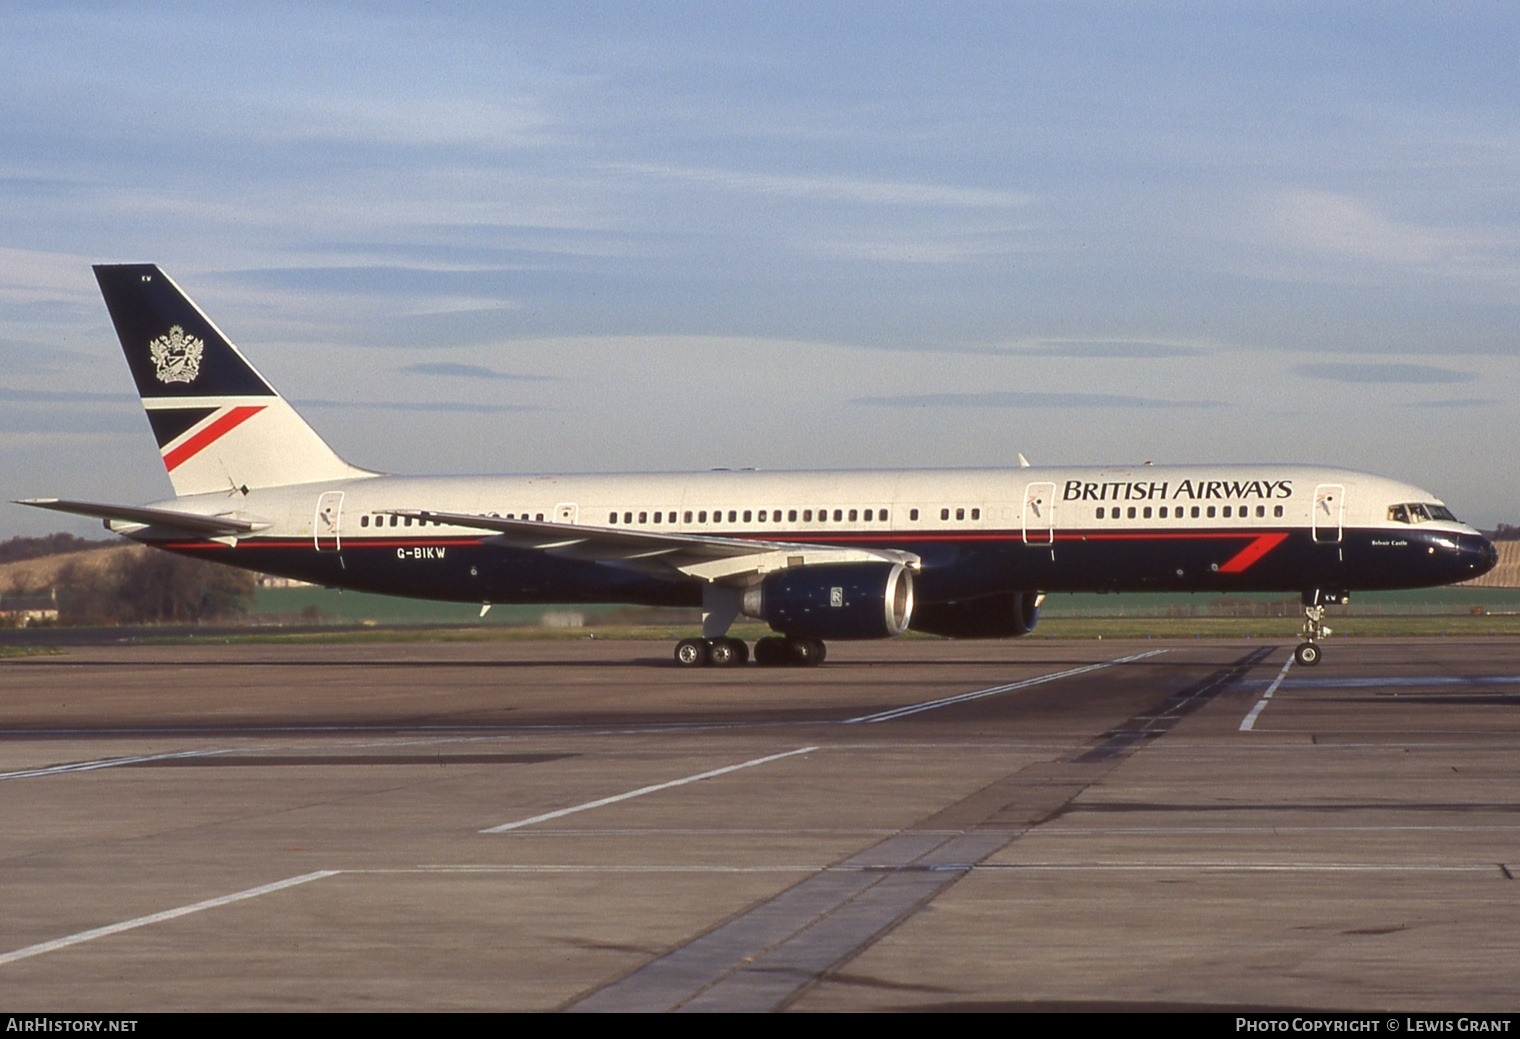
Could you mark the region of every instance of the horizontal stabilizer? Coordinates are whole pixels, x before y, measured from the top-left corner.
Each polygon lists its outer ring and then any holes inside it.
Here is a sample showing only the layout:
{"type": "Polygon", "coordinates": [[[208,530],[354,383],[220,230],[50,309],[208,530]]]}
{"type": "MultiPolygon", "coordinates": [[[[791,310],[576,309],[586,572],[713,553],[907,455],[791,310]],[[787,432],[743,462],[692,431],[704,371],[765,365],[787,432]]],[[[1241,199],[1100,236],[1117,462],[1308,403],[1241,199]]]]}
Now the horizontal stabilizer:
{"type": "Polygon", "coordinates": [[[258,522],[226,516],[214,516],[186,513],[173,510],[54,499],[24,499],[14,503],[101,519],[110,530],[112,521],[161,527],[208,537],[224,537],[245,535],[269,527],[268,523],[258,522]]]}

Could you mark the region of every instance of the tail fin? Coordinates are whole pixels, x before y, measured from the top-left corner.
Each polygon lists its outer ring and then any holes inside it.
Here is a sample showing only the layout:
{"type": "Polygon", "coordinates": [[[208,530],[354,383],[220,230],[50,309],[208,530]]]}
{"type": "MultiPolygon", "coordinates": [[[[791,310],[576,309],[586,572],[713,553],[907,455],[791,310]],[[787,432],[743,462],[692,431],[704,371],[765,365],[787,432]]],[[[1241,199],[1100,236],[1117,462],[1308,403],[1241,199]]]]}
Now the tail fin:
{"type": "Polygon", "coordinates": [[[94,266],[98,281],[177,496],[361,477],[373,474],[345,463],[263,378],[205,314],[154,264],[94,266]]]}

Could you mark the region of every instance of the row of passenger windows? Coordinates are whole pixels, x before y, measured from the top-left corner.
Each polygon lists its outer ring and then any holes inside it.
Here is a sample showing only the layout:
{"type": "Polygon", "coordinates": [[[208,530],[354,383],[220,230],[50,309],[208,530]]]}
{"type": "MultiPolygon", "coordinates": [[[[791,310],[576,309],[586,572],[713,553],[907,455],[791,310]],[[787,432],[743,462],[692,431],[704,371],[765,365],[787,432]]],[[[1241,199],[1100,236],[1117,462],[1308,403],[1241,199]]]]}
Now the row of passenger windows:
{"type": "MultiPolygon", "coordinates": [[[[1194,505],[1190,507],[1180,506],[1171,507],[1165,506],[1122,507],[1116,506],[1108,508],[1099,505],[1096,510],[1096,519],[1170,518],[1182,519],[1187,518],[1250,518],[1252,507],[1244,505],[1236,507],[1229,505],[1220,507],[1212,505],[1202,506],[1194,505]]],[[[1266,505],[1259,504],[1254,507],[1256,518],[1265,518],[1267,514],[1266,505]]],[[[1272,515],[1276,518],[1284,517],[1284,505],[1278,504],[1273,507],[1272,515]]]]}
{"type": "MultiPolygon", "coordinates": [[[[692,523],[718,523],[725,523],[725,510],[687,510],[679,514],[673,510],[669,512],[656,511],[651,514],[645,511],[635,512],[609,512],[608,519],[609,524],[692,523]]],[[[781,509],[763,510],[726,510],[726,523],[777,522],[829,522],[831,513],[828,509],[816,510],[808,509],[800,511],[796,509],[786,510],[785,521],[781,509]]],[[[832,520],[836,522],[886,522],[890,517],[887,509],[851,509],[832,509],[832,520]]]]}
{"type": "MultiPolygon", "coordinates": [[[[726,510],[686,510],[682,512],[613,511],[608,514],[608,524],[673,524],[679,522],[686,524],[725,523],[760,523],[889,522],[889,509],[836,509],[796,509],[726,510]]],[[[940,520],[949,521],[953,515],[956,521],[981,520],[982,510],[978,507],[940,508],[940,520]]],[[[909,521],[920,520],[920,509],[909,509],[909,521]]]]}
{"type": "MultiPolygon", "coordinates": [[[[445,526],[442,520],[407,516],[388,515],[377,514],[373,516],[367,514],[360,517],[360,528],[375,528],[404,526],[405,527],[430,525],[435,526],[445,526]]],[[[496,518],[517,519],[527,520],[531,518],[541,521],[545,518],[543,512],[530,516],[527,512],[519,515],[508,514],[504,516],[492,513],[496,518]]]]}

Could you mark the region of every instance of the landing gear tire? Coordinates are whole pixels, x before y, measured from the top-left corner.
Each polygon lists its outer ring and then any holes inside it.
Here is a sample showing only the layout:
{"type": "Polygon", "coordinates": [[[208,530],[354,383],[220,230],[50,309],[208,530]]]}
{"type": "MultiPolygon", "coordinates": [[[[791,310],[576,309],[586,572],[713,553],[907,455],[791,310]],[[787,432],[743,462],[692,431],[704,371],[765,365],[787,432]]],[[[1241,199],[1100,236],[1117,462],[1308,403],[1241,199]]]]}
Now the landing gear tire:
{"type": "Polygon", "coordinates": [[[1294,660],[1301,665],[1307,667],[1317,665],[1321,658],[1321,650],[1315,643],[1305,642],[1298,645],[1294,652],[1294,660]]]}
{"type": "Polygon", "coordinates": [[[749,652],[746,642],[736,638],[723,637],[711,640],[708,663],[715,667],[726,667],[742,665],[749,659],[749,652]]]}
{"type": "Polygon", "coordinates": [[[711,652],[711,647],[707,640],[696,638],[690,638],[680,641],[676,646],[674,655],[677,663],[682,666],[695,668],[705,666],[710,662],[711,652]]]}
{"type": "Polygon", "coordinates": [[[820,640],[801,638],[794,639],[790,638],[784,641],[790,657],[790,663],[795,666],[806,667],[812,667],[821,664],[826,654],[825,644],[820,640]]]}
{"type": "Polygon", "coordinates": [[[774,636],[768,636],[760,639],[756,642],[754,649],[754,658],[757,665],[763,667],[784,666],[789,663],[790,654],[785,640],[774,636]]]}

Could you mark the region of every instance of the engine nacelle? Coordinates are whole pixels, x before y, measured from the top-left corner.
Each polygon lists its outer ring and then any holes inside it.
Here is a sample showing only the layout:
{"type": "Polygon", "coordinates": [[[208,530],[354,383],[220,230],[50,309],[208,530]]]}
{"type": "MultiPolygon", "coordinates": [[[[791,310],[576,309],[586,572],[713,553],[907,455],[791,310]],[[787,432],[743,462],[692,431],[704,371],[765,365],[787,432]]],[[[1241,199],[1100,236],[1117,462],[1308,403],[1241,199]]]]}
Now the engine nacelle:
{"type": "Polygon", "coordinates": [[[915,631],[954,638],[977,639],[1018,637],[1030,633],[1035,627],[1043,595],[1033,591],[1021,591],[941,603],[921,604],[914,613],[910,627],[915,631]]]}
{"type": "Polygon", "coordinates": [[[902,564],[864,562],[810,565],[776,571],[745,593],[742,609],[746,615],[766,621],[776,632],[802,638],[852,640],[887,638],[903,634],[913,617],[912,575],[902,564]]]}

